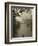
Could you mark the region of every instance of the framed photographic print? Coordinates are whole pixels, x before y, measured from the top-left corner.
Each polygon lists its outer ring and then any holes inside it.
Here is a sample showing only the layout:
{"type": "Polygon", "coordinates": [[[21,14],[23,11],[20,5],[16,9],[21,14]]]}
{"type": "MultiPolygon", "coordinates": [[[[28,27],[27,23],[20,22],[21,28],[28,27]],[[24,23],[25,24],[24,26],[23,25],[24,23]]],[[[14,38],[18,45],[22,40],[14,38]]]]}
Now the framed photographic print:
{"type": "Polygon", "coordinates": [[[37,40],[37,4],[24,3],[20,3],[12,2],[6,2],[5,5],[5,43],[9,43],[7,44],[12,43],[23,43],[32,42],[36,42],[37,40]]]}

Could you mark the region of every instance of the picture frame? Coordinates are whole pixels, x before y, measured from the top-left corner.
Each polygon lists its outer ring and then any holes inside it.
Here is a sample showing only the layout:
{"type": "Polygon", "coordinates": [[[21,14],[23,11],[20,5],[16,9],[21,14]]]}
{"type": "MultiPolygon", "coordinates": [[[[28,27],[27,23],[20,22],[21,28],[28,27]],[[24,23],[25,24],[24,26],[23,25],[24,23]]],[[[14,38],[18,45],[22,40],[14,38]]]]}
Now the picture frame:
{"type": "Polygon", "coordinates": [[[14,2],[5,2],[5,44],[9,44],[18,43],[26,43],[33,42],[37,42],[37,4],[24,3],[14,2]]]}

